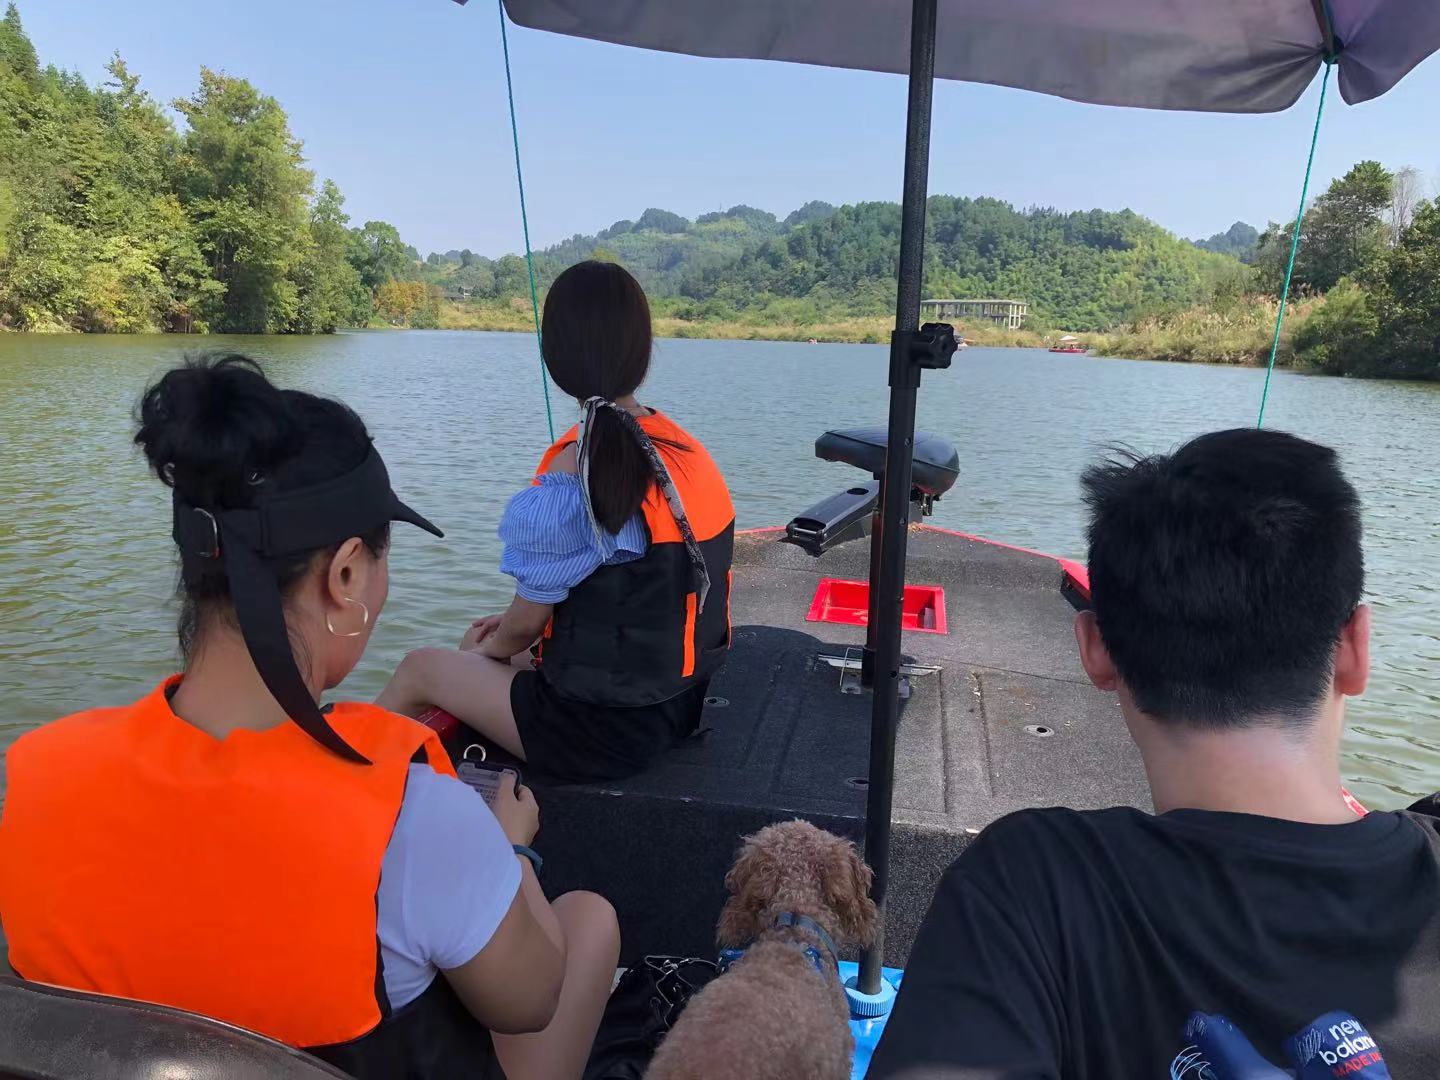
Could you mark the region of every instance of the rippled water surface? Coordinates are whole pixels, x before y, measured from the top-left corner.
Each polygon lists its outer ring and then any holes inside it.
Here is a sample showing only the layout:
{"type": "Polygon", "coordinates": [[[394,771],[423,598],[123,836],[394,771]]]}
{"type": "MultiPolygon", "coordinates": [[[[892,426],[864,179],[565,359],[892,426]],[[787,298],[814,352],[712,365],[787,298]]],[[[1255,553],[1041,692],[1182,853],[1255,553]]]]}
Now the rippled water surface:
{"type": "MultiPolygon", "coordinates": [[[[0,335],[0,649],[0,749],[27,728],[77,708],[130,700],[173,667],[172,558],[166,497],[130,444],[130,413],[144,383],[200,341],[171,338],[26,337],[0,335]]],[[[278,380],[342,397],[367,418],[403,496],[448,530],[443,542],[403,527],[395,533],[392,598],[365,660],[345,688],[353,696],[373,695],[408,646],[456,640],[463,619],[496,610],[509,598],[508,580],[498,575],[495,527],[506,497],[527,479],[547,441],[534,340],[524,336],[430,332],[376,333],[313,339],[237,338],[202,342],[263,357],[278,380]]],[[[1253,423],[1262,378],[1258,371],[1057,356],[1036,351],[970,349],[949,373],[927,376],[919,407],[920,425],[956,442],[963,479],[938,506],[935,523],[1061,554],[1082,553],[1083,520],[1075,476],[1102,445],[1122,441],[1143,450],[1163,449],[1206,429],[1253,423]]],[[[1345,766],[1358,795],[1377,806],[1395,806],[1440,787],[1440,578],[1440,387],[1279,375],[1273,384],[1267,424],[1337,445],[1365,500],[1370,594],[1375,611],[1374,676],[1367,696],[1353,706],[1345,766]]],[[[743,527],[780,523],[849,479],[846,468],[813,459],[813,438],[827,426],[884,422],[886,356],[883,347],[742,342],[663,341],[644,401],[666,409],[707,444],[728,474],[743,527]]]]}

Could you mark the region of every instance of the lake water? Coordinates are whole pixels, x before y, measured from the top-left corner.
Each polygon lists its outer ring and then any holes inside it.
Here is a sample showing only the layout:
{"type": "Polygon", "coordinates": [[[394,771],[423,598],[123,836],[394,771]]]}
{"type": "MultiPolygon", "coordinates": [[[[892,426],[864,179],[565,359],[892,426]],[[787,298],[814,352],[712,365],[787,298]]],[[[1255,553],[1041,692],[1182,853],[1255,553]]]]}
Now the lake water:
{"type": "MultiPolygon", "coordinates": [[[[130,444],[132,410],[144,384],[191,348],[230,349],[263,358],[278,381],[339,396],[366,417],[403,496],[448,531],[443,542],[404,527],[395,531],[392,597],[362,666],[344,688],[349,696],[370,697],[409,646],[455,641],[467,619],[501,609],[511,592],[498,571],[495,528],[506,498],[527,480],[547,441],[535,341],[524,335],[413,332],[348,334],[322,338],[0,337],[0,698],[0,750],[24,730],[71,710],[132,700],[174,667],[172,589],[175,577],[167,497],[130,444]]],[[[1064,555],[1083,554],[1083,516],[1075,478],[1106,443],[1160,451],[1204,430],[1254,423],[1263,373],[1255,370],[1150,363],[976,348],[959,355],[951,372],[927,375],[919,406],[919,426],[956,442],[962,479],[938,506],[934,523],[1064,555]]],[[[1267,424],[1336,445],[1365,500],[1370,598],[1375,607],[1374,676],[1366,697],[1353,705],[1344,767],[1357,795],[1376,807],[1395,807],[1440,787],[1440,386],[1309,378],[1282,372],[1273,381],[1267,424]]],[[[885,421],[886,349],[879,346],[663,340],[644,400],[671,412],[715,453],[733,488],[741,527],[778,524],[853,478],[849,469],[813,458],[813,439],[827,427],[885,421]]],[[[570,403],[557,399],[557,426],[570,423],[570,403]]]]}

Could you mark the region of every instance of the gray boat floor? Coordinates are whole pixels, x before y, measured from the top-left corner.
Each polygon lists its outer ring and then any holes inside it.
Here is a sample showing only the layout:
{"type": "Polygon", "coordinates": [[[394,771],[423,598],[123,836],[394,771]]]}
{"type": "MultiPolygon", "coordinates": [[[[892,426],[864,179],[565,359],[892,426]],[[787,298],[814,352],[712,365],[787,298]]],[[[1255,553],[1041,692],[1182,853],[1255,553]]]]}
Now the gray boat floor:
{"type": "MultiPolygon", "coordinates": [[[[919,526],[910,531],[907,582],[943,587],[949,633],[905,632],[902,646],[907,656],[941,670],[911,680],[912,692],[902,711],[897,744],[894,820],[955,831],[977,829],[1011,810],[1042,804],[1087,808],[1123,804],[1150,806],[1143,771],[1113,697],[1092,688],[1079,665],[1072,630],[1074,610],[1061,591],[1062,570],[1052,559],[919,526]]],[[[738,536],[731,607],[735,642],[725,667],[712,683],[713,704],[706,708],[704,739],[676,751],[653,771],[618,786],[630,791],[847,815],[864,812],[871,696],[840,693],[840,673],[817,657],[864,644],[864,627],[805,621],[820,578],[866,579],[870,546],[864,541],[839,546],[817,559],[779,540],[779,531],[738,536]]]]}

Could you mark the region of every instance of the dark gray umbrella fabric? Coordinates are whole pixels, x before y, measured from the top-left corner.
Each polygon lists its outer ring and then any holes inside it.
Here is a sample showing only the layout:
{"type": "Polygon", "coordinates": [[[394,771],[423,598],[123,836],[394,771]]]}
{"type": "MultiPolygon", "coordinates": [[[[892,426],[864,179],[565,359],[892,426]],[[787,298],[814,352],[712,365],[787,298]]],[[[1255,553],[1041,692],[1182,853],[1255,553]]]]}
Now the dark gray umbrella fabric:
{"type": "MultiPolygon", "coordinates": [[[[1316,0],[939,0],[936,77],[1022,88],[1090,103],[1163,109],[1226,112],[1268,112],[1286,109],[1298,99],[1333,46],[1339,54],[1339,90],[1351,105],[1383,94],[1440,45],[1440,0],[1328,0],[1316,0]]],[[[625,45],[701,56],[781,60],[828,66],[901,73],[908,69],[911,0],[504,0],[511,19],[522,26],[625,45]]]]}

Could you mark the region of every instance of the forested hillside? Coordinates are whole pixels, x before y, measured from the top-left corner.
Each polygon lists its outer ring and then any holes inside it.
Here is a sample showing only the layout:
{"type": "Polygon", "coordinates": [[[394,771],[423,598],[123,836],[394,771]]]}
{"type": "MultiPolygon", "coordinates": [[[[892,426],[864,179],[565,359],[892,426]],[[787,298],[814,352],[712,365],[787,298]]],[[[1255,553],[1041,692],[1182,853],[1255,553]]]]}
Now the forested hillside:
{"type": "MultiPolygon", "coordinates": [[[[1061,212],[1047,209],[1018,210],[999,199],[932,196],[928,204],[925,294],[937,297],[1006,297],[1029,301],[1034,323],[1078,330],[1102,329],[1149,312],[1206,301],[1222,288],[1237,288],[1245,270],[1234,259],[1201,251],[1130,211],[1061,212]]],[[[684,297],[742,310],[780,298],[803,299],[825,312],[843,308],[858,314],[882,313],[892,306],[900,222],[899,206],[893,203],[863,203],[771,239],[735,261],[686,274],[679,288],[684,297]]]]}
{"type": "MultiPolygon", "coordinates": [[[[543,289],[561,270],[577,261],[594,257],[618,260],[638,276],[652,297],[675,296],[686,276],[719,270],[769,240],[808,222],[821,220],[837,212],[832,205],[814,200],[780,220],[769,212],[743,205],[699,216],[693,221],[670,211],[650,207],[634,220],[621,220],[593,235],[577,235],[535,253],[537,281],[543,289]]],[[[483,297],[500,298],[529,287],[523,261],[514,255],[492,260],[463,249],[431,254],[427,260],[427,278],[443,285],[468,287],[483,297]]]]}
{"type": "MultiPolygon", "coordinates": [[[[899,239],[900,208],[894,203],[867,203],[837,208],[812,202],[783,219],[744,205],[689,221],[676,213],[650,208],[635,221],[622,221],[592,236],[578,236],[536,253],[536,276],[542,290],[564,266],[588,257],[615,259],[633,270],[653,297],[678,299],[666,310],[710,320],[783,309],[789,317],[829,318],[880,315],[892,308],[899,239]]],[[[999,200],[933,196],[928,203],[926,295],[963,297],[1006,296],[1029,301],[1035,324],[1095,331],[1157,311],[1208,301],[1220,289],[1238,290],[1246,271],[1235,259],[1202,251],[1129,211],[1064,213],[1040,208],[1022,212],[999,200]]],[[[508,255],[493,261],[466,251],[454,251],[427,259],[428,279],[447,286],[466,286],[480,300],[528,295],[528,279],[522,258],[508,255]]]]}

